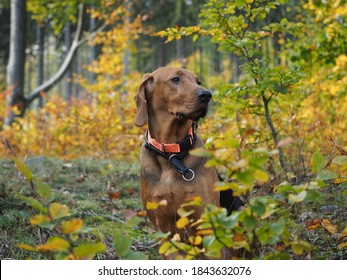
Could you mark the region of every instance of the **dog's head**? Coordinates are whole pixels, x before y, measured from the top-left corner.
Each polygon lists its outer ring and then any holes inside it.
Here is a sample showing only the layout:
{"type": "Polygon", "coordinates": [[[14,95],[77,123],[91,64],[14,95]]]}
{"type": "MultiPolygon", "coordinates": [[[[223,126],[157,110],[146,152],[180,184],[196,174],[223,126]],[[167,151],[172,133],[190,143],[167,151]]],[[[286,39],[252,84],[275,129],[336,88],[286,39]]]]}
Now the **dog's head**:
{"type": "Polygon", "coordinates": [[[179,120],[190,119],[196,121],[205,116],[208,110],[209,101],[211,100],[212,95],[209,91],[202,87],[198,78],[186,69],[163,67],[149,74],[144,75],[143,80],[138,89],[137,95],[135,97],[137,108],[137,114],[135,120],[135,124],[138,126],[143,126],[146,122],[149,114],[163,114],[170,118],[175,118],[179,120]]]}

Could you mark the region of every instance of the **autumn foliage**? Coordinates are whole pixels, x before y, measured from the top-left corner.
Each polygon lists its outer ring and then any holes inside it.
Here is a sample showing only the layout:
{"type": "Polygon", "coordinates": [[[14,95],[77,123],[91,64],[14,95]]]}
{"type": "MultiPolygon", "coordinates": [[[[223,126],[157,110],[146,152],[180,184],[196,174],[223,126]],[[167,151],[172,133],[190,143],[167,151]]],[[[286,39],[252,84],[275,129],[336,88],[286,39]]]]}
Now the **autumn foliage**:
{"type": "MultiPolygon", "coordinates": [[[[217,45],[221,54],[238,56],[242,73],[237,83],[229,82],[235,74],[227,68],[218,75],[203,76],[204,85],[214,91],[214,102],[206,119],[200,124],[199,134],[204,138],[208,151],[193,150],[194,155],[207,157],[209,166],[216,167],[225,179],[215,185],[216,190],[230,189],[247,200],[247,209],[228,216],[225,209],[203,204],[198,197],[181,207],[176,226],[183,229],[188,223],[196,227],[197,231],[186,244],[177,237],[169,238],[169,234],[157,233],[157,239],[161,241],[158,251],[163,255],[177,253],[180,259],[221,258],[221,249],[227,249],[237,253],[232,258],[286,259],[309,254],[314,247],[293,230],[295,223],[291,214],[299,209],[312,208],[333,186],[342,197],[346,198],[347,148],[347,77],[346,34],[347,6],[344,1],[308,1],[302,6],[286,7],[288,13],[294,14],[290,20],[285,18],[267,21],[285,1],[232,1],[210,0],[200,14],[201,23],[197,26],[183,27],[171,27],[153,35],[166,38],[167,42],[189,36],[194,41],[207,38],[217,45]],[[201,206],[206,209],[199,221],[189,220],[190,206],[201,206]]],[[[87,92],[83,98],[74,98],[68,103],[61,98],[42,93],[46,103],[43,108],[29,112],[10,127],[5,127],[0,134],[21,157],[41,155],[66,159],[85,157],[137,160],[144,131],[133,126],[136,109],[133,100],[142,75],[135,71],[125,76],[122,61],[125,51],[134,47],[131,43],[143,31],[139,17],[130,22],[125,19],[127,12],[122,6],[105,19],[116,24],[114,29],[100,33],[92,43],[102,46],[102,53],[98,60],[85,68],[98,75],[95,83],[90,83],[84,76],[75,77],[87,92]]],[[[36,180],[17,157],[12,157],[18,169],[35,189],[35,198],[20,198],[39,212],[30,219],[30,225],[58,231],[60,235],[49,238],[46,243],[35,246],[19,245],[22,249],[36,251],[54,251],[56,258],[80,259],[91,258],[105,249],[102,238],[85,229],[84,220],[72,217],[66,205],[49,201],[51,188],[40,180],[36,180]],[[89,234],[93,235],[95,242],[89,242],[89,234]]],[[[321,229],[337,241],[339,250],[346,250],[347,224],[338,224],[323,215],[306,219],[304,227],[309,232],[321,229]]],[[[125,249],[118,252],[121,257],[130,258],[136,255],[131,249],[131,239],[126,239],[125,249]]],[[[126,226],[113,239],[120,249],[127,230],[126,226]]],[[[3,93],[0,97],[0,126],[3,122],[5,97],[3,93]]],[[[186,65],[194,72],[197,53],[187,59],[186,65]]],[[[164,206],[166,201],[147,205],[148,210],[164,206]]],[[[0,157],[8,157],[8,148],[0,145],[0,157]]],[[[108,192],[110,200],[119,200],[119,192],[108,192]]],[[[104,14],[95,12],[94,16],[102,20],[104,14]]]]}

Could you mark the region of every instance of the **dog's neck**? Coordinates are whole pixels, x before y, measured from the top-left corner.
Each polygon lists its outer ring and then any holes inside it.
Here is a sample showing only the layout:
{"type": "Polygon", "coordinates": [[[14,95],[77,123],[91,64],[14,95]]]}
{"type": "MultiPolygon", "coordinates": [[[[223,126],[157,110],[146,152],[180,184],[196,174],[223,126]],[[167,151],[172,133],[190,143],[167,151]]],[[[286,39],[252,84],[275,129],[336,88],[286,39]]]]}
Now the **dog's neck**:
{"type": "Polygon", "coordinates": [[[180,141],[188,135],[190,130],[192,126],[192,120],[186,119],[181,120],[172,118],[168,120],[163,120],[157,121],[161,118],[152,118],[154,117],[148,119],[148,127],[151,137],[163,143],[174,143],[180,141]]]}

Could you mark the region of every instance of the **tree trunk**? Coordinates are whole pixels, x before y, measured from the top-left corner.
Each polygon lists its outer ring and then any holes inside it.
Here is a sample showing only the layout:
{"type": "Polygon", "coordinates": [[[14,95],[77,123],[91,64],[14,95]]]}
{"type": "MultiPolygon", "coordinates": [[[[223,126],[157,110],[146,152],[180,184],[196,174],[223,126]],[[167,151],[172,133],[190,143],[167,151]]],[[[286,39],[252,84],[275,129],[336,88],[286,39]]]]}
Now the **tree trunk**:
{"type": "MultiPolygon", "coordinates": [[[[22,60],[18,60],[18,56],[15,56],[15,48],[11,45],[12,58],[9,59],[8,74],[8,84],[11,90],[7,100],[7,108],[10,113],[6,114],[4,125],[11,125],[15,119],[16,116],[11,108],[15,106],[20,108],[20,116],[24,116],[25,109],[29,107],[31,103],[39,97],[41,93],[49,90],[58,82],[63,78],[76,53],[77,49],[88,40],[89,40],[105,28],[106,24],[101,26],[94,32],[80,40],[79,39],[81,33],[83,14],[83,4],[80,4],[79,13],[76,32],[71,46],[62,64],[56,73],[49,79],[31,91],[31,93],[24,97],[23,91],[24,69],[24,34],[22,37],[23,42],[19,44],[18,40],[13,40],[15,46],[22,48],[22,60]],[[21,84],[19,94],[16,89],[21,84]]],[[[24,24],[19,28],[15,28],[16,26],[15,21],[11,26],[11,37],[17,37],[25,28],[25,19],[24,24]]],[[[24,0],[13,0],[12,2],[23,6],[22,10],[23,14],[19,17],[22,21],[25,17],[26,9],[24,0]]],[[[11,10],[14,12],[15,8],[11,10]]]]}
{"type": "MultiPolygon", "coordinates": [[[[71,64],[70,64],[67,70],[66,77],[66,88],[65,99],[69,105],[71,99],[72,91],[72,68],[71,64]]],[[[67,55],[71,46],[71,24],[69,20],[68,20],[65,26],[65,37],[66,55],[67,55]]]]}
{"type": "Polygon", "coordinates": [[[11,20],[10,43],[10,49],[9,60],[7,68],[7,84],[11,92],[7,96],[7,108],[4,123],[5,126],[11,125],[16,117],[15,107],[19,110],[19,115],[23,115],[26,107],[24,95],[24,78],[25,56],[26,15],[26,0],[11,0],[11,20]]]}
{"type": "MultiPolygon", "coordinates": [[[[93,63],[96,59],[96,48],[93,43],[89,47],[88,53],[88,57],[89,65],[92,65],[93,63]]],[[[96,25],[96,18],[95,18],[90,15],[90,27],[89,29],[90,33],[95,31],[96,25]]],[[[95,83],[96,77],[96,76],[95,72],[91,71],[89,73],[89,83],[91,84],[95,83]]],[[[95,5],[91,5],[91,10],[95,9],[95,5]]]]}
{"type": "MultiPolygon", "coordinates": [[[[43,83],[44,79],[44,42],[45,28],[43,23],[41,24],[37,24],[37,33],[38,53],[38,57],[37,55],[38,61],[37,60],[38,65],[38,76],[37,85],[41,85],[43,83]]],[[[43,106],[43,97],[40,95],[38,102],[38,108],[42,108],[43,106]]]]}

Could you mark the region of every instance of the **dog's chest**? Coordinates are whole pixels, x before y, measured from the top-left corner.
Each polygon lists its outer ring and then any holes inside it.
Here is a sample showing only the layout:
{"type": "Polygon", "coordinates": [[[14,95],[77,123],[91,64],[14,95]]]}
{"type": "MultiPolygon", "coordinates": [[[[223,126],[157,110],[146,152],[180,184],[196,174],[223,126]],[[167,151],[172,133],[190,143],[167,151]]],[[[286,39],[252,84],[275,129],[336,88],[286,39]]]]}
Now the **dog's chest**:
{"type": "Polygon", "coordinates": [[[141,158],[142,164],[142,173],[143,177],[146,181],[149,189],[153,196],[163,197],[164,196],[172,196],[172,194],[183,193],[190,193],[194,192],[194,182],[188,182],[183,179],[181,175],[175,170],[170,165],[166,159],[158,157],[154,157],[150,154],[146,154],[141,158]]]}

